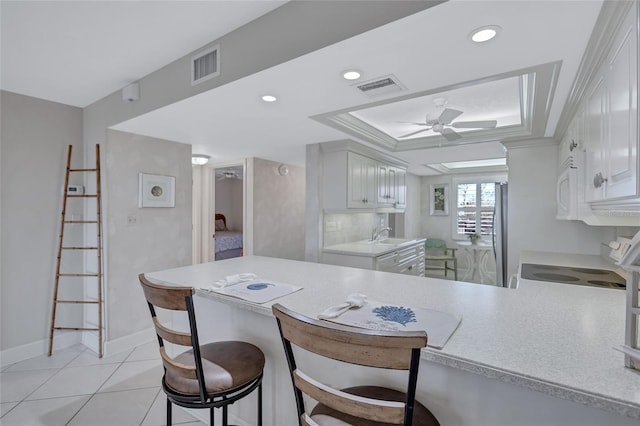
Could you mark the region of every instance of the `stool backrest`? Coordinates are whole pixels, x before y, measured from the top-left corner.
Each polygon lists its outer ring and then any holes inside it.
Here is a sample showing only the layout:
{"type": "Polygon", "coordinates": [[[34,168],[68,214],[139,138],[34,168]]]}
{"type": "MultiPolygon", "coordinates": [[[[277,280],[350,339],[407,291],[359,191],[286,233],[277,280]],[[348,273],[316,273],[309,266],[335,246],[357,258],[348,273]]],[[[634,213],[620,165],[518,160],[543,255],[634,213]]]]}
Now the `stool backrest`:
{"type": "Polygon", "coordinates": [[[198,380],[200,389],[200,396],[203,402],[206,400],[206,391],[196,323],[193,302],[194,289],[190,287],[160,285],[149,281],[143,274],[139,274],[139,278],[151,315],[158,339],[160,353],[165,371],[170,370],[185,378],[198,380]],[[156,312],[156,308],[160,308],[175,311],[186,311],[189,320],[190,332],[181,331],[170,328],[159,321],[156,312]],[[193,350],[195,361],[192,366],[177,362],[167,354],[164,342],[165,340],[171,343],[182,346],[189,347],[193,350]]]}
{"type": "Polygon", "coordinates": [[[308,423],[304,405],[303,394],[338,411],[369,420],[386,423],[410,425],[412,420],[420,353],[420,349],[427,346],[427,332],[394,332],[369,330],[341,325],[309,318],[292,311],[279,304],[274,304],[272,310],[277,320],[294,386],[298,413],[302,424],[308,423]],[[352,395],[326,385],[318,379],[309,376],[297,367],[293,353],[292,344],[308,351],[328,358],[353,364],[379,368],[410,371],[406,391],[407,398],[404,402],[384,401],[352,395]]]}

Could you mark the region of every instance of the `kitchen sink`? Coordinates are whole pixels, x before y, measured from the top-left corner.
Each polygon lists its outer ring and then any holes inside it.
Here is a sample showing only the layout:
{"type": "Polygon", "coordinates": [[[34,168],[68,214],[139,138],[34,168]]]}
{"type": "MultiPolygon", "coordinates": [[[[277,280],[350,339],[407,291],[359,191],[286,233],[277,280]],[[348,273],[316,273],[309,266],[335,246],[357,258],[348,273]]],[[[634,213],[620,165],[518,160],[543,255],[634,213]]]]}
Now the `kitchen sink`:
{"type": "Polygon", "coordinates": [[[415,239],[392,238],[385,238],[374,241],[368,240],[361,241],[360,243],[371,245],[390,246],[396,246],[415,242],[415,239]]]}

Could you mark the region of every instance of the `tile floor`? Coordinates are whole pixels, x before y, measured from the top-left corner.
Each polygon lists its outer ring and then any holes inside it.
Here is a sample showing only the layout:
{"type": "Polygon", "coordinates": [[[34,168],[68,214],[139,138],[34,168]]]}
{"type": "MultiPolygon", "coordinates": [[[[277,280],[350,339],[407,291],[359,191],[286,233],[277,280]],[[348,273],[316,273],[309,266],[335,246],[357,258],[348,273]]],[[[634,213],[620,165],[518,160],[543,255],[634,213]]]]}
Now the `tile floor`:
{"type": "MultiPolygon", "coordinates": [[[[35,426],[39,425],[56,426],[60,425],[81,426],[99,425],[110,426],[136,425],[141,426],[158,426],[166,424],[166,398],[160,386],[162,369],[156,341],[152,341],[125,352],[99,358],[90,350],[81,345],[56,351],[51,357],[45,355],[2,367],[0,374],[0,426],[35,426]]],[[[200,426],[205,424],[183,410],[174,406],[173,415],[173,424],[178,425],[200,426]]]]}

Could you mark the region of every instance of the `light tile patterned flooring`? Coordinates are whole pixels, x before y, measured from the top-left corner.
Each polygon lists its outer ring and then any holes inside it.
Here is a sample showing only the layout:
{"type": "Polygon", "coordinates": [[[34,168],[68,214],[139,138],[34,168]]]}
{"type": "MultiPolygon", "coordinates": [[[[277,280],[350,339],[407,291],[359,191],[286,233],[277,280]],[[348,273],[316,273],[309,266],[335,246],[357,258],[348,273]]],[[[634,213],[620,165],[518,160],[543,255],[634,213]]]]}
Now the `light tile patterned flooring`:
{"type": "MultiPolygon", "coordinates": [[[[150,426],[166,425],[166,397],[161,388],[162,367],[156,342],[152,341],[125,352],[99,358],[95,353],[81,345],[55,351],[51,358],[45,355],[2,367],[0,374],[0,426],[36,426],[40,425],[53,426],[63,425],[78,426],[123,426],[127,425],[150,426]]],[[[204,424],[185,411],[174,406],[173,413],[173,425],[200,426],[204,424]]]]}

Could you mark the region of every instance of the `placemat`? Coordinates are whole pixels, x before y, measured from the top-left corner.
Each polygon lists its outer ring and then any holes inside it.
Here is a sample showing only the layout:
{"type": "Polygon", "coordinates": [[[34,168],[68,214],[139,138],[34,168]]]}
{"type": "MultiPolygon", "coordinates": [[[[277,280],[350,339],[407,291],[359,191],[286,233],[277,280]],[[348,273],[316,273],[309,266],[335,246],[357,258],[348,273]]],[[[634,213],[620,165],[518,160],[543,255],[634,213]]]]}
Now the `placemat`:
{"type": "Polygon", "coordinates": [[[207,289],[217,293],[242,299],[254,303],[261,304],[289,294],[302,289],[302,287],[265,280],[257,279],[246,281],[231,285],[218,289],[207,289]]]}
{"type": "Polygon", "coordinates": [[[400,331],[426,331],[428,338],[428,346],[439,349],[443,347],[457,328],[462,319],[462,315],[455,315],[431,309],[410,307],[368,300],[364,306],[350,309],[336,318],[328,319],[334,322],[346,325],[375,330],[400,331]]]}

